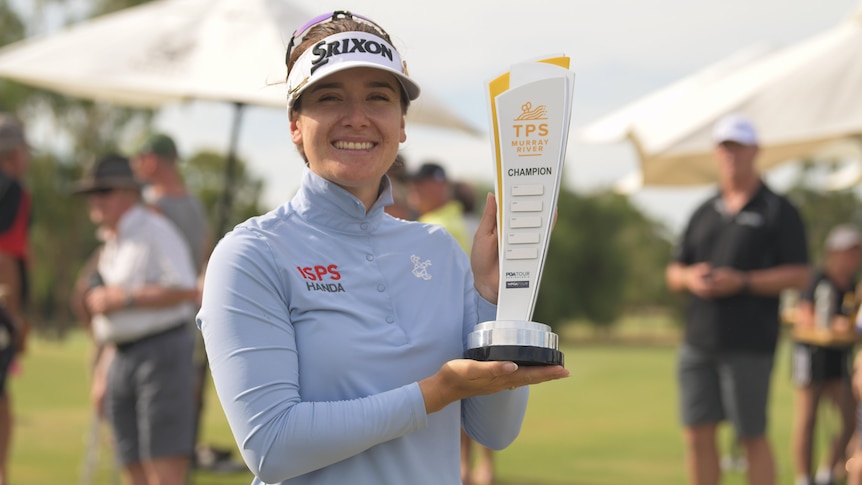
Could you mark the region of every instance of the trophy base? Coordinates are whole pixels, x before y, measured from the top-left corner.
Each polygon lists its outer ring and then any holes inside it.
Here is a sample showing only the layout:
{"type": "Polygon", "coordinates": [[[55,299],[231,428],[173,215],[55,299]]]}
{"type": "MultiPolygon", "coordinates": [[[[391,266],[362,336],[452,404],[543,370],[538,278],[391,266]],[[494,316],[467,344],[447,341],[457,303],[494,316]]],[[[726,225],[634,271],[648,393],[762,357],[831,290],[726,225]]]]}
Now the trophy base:
{"type": "Polygon", "coordinates": [[[558,337],[547,325],[535,322],[512,320],[499,320],[480,323],[474,327],[474,331],[468,335],[468,349],[465,353],[465,358],[482,361],[512,361],[520,365],[563,365],[563,355],[558,348],[558,337]]]}
{"type": "Polygon", "coordinates": [[[511,345],[495,345],[468,349],[465,353],[465,357],[469,359],[481,361],[512,361],[519,365],[531,366],[550,365],[564,365],[564,355],[558,350],[549,348],[511,345]]]}

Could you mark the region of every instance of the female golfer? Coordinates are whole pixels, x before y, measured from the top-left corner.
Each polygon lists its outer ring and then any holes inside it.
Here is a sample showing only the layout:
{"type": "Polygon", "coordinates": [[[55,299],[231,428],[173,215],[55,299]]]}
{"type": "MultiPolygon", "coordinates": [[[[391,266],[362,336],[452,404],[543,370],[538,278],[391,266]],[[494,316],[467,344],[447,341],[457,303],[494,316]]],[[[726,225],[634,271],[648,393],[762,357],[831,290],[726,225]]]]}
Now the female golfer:
{"type": "Polygon", "coordinates": [[[296,31],[287,48],[290,136],[307,163],[299,190],[292,200],[270,212],[242,223],[221,240],[210,259],[198,323],[203,333],[215,386],[243,457],[257,478],[253,483],[284,484],[416,484],[451,485],[460,484],[459,431],[461,424],[475,440],[496,450],[508,446],[519,433],[528,400],[528,385],[569,376],[560,366],[518,368],[513,362],[481,362],[462,359],[467,336],[477,322],[494,319],[499,279],[494,199],[490,197],[473,245],[472,265],[455,240],[439,226],[403,221],[384,214],[384,207],[393,202],[390,181],[385,175],[406,138],[404,113],[420,92],[385,31],[368,18],[340,11],[317,17],[296,31]]]}

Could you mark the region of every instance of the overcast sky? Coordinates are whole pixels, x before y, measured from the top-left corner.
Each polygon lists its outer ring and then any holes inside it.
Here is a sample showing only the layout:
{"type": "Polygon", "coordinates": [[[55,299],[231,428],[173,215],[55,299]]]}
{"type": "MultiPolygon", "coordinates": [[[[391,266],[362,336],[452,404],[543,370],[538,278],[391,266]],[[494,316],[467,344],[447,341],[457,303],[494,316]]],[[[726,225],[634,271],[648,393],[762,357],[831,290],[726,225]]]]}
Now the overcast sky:
{"type": "MultiPolygon", "coordinates": [[[[634,152],[627,142],[613,145],[585,145],[577,139],[577,129],[598,118],[676,80],[753,45],[787,46],[835,26],[862,5],[862,0],[538,0],[529,2],[505,0],[435,0],[423,3],[389,0],[304,0],[309,17],[336,9],[349,9],[375,19],[392,35],[395,45],[407,61],[411,75],[429,92],[484,132],[489,124],[484,90],[487,81],[508,70],[510,64],[551,54],[567,54],[576,75],[572,127],[567,159],[567,186],[580,190],[591,190],[609,186],[638,167],[634,152]]],[[[251,107],[246,110],[239,139],[239,154],[250,162],[252,169],[266,180],[265,205],[269,208],[291,197],[297,186],[301,162],[288,138],[286,115],[283,110],[251,107]]],[[[412,168],[430,157],[444,162],[454,177],[490,180],[493,176],[488,136],[474,137],[408,125],[408,141],[403,147],[412,168]]],[[[156,126],[174,135],[185,154],[204,148],[227,151],[232,111],[230,106],[216,103],[194,103],[162,110],[156,126]]],[[[708,190],[641,190],[633,199],[646,211],[678,231],[696,203],[708,190]]]]}

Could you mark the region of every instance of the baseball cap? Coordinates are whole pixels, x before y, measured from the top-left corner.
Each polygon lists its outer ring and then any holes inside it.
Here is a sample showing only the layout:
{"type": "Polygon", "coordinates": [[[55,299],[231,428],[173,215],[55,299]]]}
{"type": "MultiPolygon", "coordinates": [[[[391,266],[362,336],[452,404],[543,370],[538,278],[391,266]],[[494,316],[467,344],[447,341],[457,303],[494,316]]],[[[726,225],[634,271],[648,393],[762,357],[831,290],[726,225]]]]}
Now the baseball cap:
{"type": "Polygon", "coordinates": [[[111,154],[99,159],[88,171],[84,178],[76,183],[72,193],[85,194],[107,189],[140,189],[143,185],[140,181],[136,179],[131,168],[128,158],[119,155],[111,154]]]}
{"type": "Polygon", "coordinates": [[[411,180],[416,181],[429,180],[431,179],[439,181],[446,181],[447,179],[446,173],[443,167],[436,163],[423,163],[419,168],[410,178],[411,180]]]}
{"type": "Polygon", "coordinates": [[[758,145],[758,141],[756,129],[750,120],[744,115],[736,113],[725,116],[715,124],[713,131],[713,142],[717,145],[727,141],[739,143],[740,145],[752,146],[758,145]]]}
{"type": "Polygon", "coordinates": [[[853,247],[862,245],[862,236],[857,228],[851,224],[843,224],[835,227],[830,231],[826,239],[825,246],[828,251],[841,251],[849,249],[853,247]]]}
{"type": "Polygon", "coordinates": [[[383,38],[370,33],[355,31],[332,34],[318,42],[315,46],[308,49],[300,56],[291,68],[287,79],[288,99],[288,109],[291,109],[295,102],[306,89],[328,76],[344,70],[359,67],[368,67],[383,70],[395,75],[409,100],[415,100],[420,94],[419,85],[408,77],[406,66],[396,49],[383,38]]]}
{"type": "Polygon", "coordinates": [[[0,151],[3,151],[20,146],[29,147],[23,126],[19,120],[10,114],[6,113],[0,113],[0,151]]]}
{"type": "Polygon", "coordinates": [[[157,133],[150,136],[141,147],[138,151],[139,154],[151,153],[164,158],[177,158],[178,154],[176,146],[172,138],[167,135],[161,133],[157,133]]]}

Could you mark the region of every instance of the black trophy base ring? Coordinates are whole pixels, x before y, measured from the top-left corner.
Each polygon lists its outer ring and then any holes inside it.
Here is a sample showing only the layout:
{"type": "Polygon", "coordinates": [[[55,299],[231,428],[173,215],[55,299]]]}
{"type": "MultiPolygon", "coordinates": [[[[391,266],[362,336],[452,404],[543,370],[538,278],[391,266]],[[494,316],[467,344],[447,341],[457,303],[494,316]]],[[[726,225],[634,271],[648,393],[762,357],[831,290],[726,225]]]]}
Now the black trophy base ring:
{"type": "Polygon", "coordinates": [[[465,358],[481,361],[512,361],[519,365],[533,366],[546,365],[564,365],[564,358],[562,352],[556,349],[540,347],[511,345],[492,345],[482,347],[470,348],[465,353],[465,358]]]}

